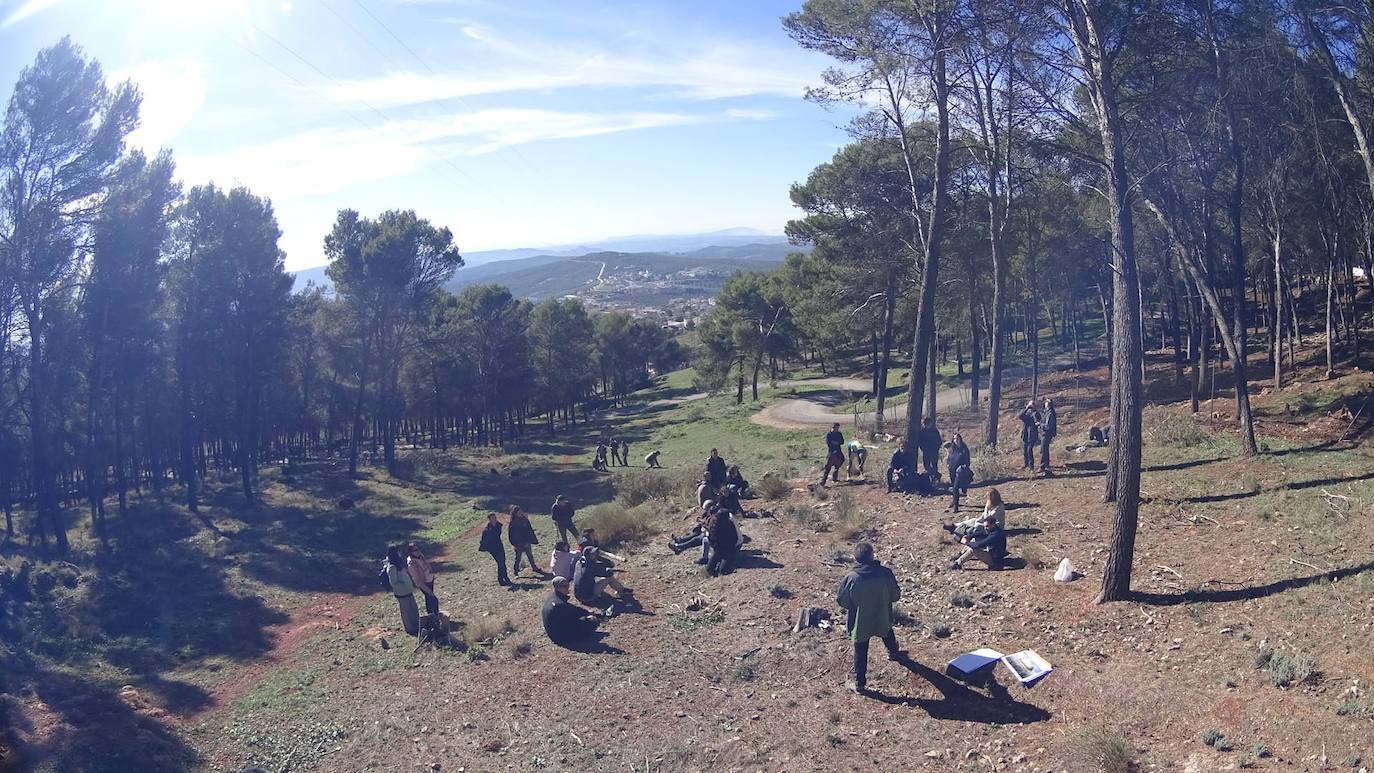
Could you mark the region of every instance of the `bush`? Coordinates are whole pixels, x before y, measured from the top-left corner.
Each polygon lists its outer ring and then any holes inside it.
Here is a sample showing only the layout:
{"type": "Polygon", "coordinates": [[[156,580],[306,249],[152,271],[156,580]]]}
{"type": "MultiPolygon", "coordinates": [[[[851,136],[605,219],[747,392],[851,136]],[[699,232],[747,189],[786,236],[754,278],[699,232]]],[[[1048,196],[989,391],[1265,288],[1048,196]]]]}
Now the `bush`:
{"type": "Polygon", "coordinates": [[[515,628],[508,618],[484,617],[475,620],[466,624],[463,629],[463,638],[470,645],[493,642],[505,635],[514,632],[515,628]]]}
{"type": "Polygon", "coordinates": [[[1357,695],[1351,694],[1346,696],[1342,703],[1338,704],[1333,711],[1339,716],[1362,716],[1366,711],[1364,704],[1357,695]]]}
{"type": "Polygon", "coordinates": [[[1300,651],[1289,654],[1271,649],[1263,666],[1267,681],[1277,687],[1284,687],[1305,682],[1312,678],[1315,671],[1315,660],[1310,654],[1300,651]]]}
{"type": "Polygon", "coordinates": [[[952,595],[950,602],[952,606],[965,609],[972,608],[974,605],[973,599],[967,594],[960,592],[952,595]]]}
{"type": "Polygon", "coordinates": [[[791,482],[781,476],[774,473],[769,473],[751,487],[758,495],[767,500],[779,500],[784,499],[790,494],[792,487],[791,482]]]}
{"type": "Polygon", "coordinates": [[[784,516],[798,523],[811,531],[822,532],[830,530],[829,524],[816,507],[808,504],[793,504],[787,506],[783,512],[784,516]]]}
{"type": "Polygon", "coordinates": [[[1100,771],[1104,773],[1128,773],[1131,769],[1131,748],[1123,736],[1099,725],[1093,725],[1082,730],[1070,746],[1069,755],[1074,768],[1089,771],[1100,771]]]}
{"type": "Polygon", "coordinates": [[[1014,476],[1013,466],[1007,462],[1006,457],[994,449],[989,448],[981,444],[970,445],[971,467],[975,482],[1003,480],[1014,476]]]}
{"type": "Polygon", "coordinates": [[[1142,430],[1145,441],[1148,445],[1163,446],[1178,448],[1190,448],[1204,443],[1207,438],[1195,420],[1189,417],[1177,414],[1162,408],[1152,406],[1144,410],[1142,421],[1142,430]]]}
{"type": "Polygon", "coordinates": [[[1231,748],[1225,736],[1219,729],[1211,728],[1204,732],[1201,737],[1201,741],[1206,745],[1219,751],[1227,751],[1231,748]]]}
{"type": "Polygon", "coordinates": [[[653,535],[654,529],[647,519],[648,514],[640,510],[629,510],[616,503],[606,503],[596,505],[579,513],[579,525],[583,528],[591,528],[595,530],[598,539],[603,547],[614,550],[617,546],[643,544],[653,535]]]}
{"type": "Polygon", "coordinates": [[[948,625],[942,624],[936,624],[929,630],[932,637],[940,639],[948,638],[952,634],[952,630],[948,625]]]}
{"type": "Polygon", "coordinates": [[[697,476],[686,470],[638,470],[622,472],[614,477],[613,485],[618,499],[624,507],[631,508],[652,500],[665,501],[673,501],[691,497],[696,487],[697,476]]]}
{"type": "Polygon", "coordinates": [[[842,491],[836,496],[834,505],[836,535],[845,540],[854,540],[866,535],[872,528],[871,518],[867,512],[857,506],[851,493],[847,491],[842,491]]]}

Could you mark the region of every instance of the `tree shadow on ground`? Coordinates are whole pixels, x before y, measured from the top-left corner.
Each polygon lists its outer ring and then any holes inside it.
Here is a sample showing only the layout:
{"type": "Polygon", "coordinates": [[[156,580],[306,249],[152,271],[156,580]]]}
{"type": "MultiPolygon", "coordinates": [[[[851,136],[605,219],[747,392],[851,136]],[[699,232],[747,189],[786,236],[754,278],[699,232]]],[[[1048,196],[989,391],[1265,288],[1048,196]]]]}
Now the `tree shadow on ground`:
{"type": "Polygon", "coordinates": [[[490,466],[457,465],[439,480],[429,481],[433,489],[472,498],[480,508],[504,513],[512,503],[531,514],[547,515],[557,494],[565,495],[575,507],[579,508],[610,501],[614,496],[613,477],[594,471],[589,465],[573,464],[546,464],[532,468],[521,468],[493,473],[490,466]]]}
{"type": "MultiPolygon", "coordinates": [[[[1267,490],[1272,491],[1286,490],[1297,491],[1346,483],[1351,483],[1374,480],[1374,471],[1357,474],[1287,483],[1267,490]]],[[[1180,503],[1203,504],[1230,501],[1251,498],[1265,492],[1267,489],[1255,488],[1256,489],[1229,493],[1190,496],[1177,499],[1161,498],[1170,501],[1176,501],[1180,503]]]]}
{"type": "Polygon", "coordinates": [[[1195,603],[1224,603],[1260,599],[1320,582],[1335,581],[1358,575],[1374,569],[1374,559],[1365,563],[1317,574],[1271,582],[1263,585],[1210,591],[1197,590],[1174,593],[1132,592],[1132,599],[1141,603],[1156,606],[1168,606],[1195,603]]]}
{"type": "Polygon", "coordinates": [[[918,698],[887,695],[878,691],[871,691],[867,694],[876,700],[893,705],[907,705],[924,710],[933,719],[1002,725],[1015,724],[1027,724],[1049,720],[1052,715],[1044,709],[1015,699],[1007,690],[994,680],[988,681],[985,694],[932,669],[909,657],[904,657],[899,663],[911,672],[910,685],[914,692],[918,689],[917,679],[922,679],[936,688],[941,698],[918,698]]]}

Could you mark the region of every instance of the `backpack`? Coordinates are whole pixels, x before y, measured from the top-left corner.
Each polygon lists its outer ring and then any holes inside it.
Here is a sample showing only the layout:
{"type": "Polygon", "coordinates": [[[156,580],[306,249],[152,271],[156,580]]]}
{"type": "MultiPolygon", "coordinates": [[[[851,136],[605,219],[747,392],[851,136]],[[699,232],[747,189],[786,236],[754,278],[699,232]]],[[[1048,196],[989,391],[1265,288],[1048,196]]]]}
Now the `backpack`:
{"type": "Polygon", "coordinates": [[[385,564],[379,571],[378,576],[379,584],[383,590],[391,591],[392,589],[385,564]]]}

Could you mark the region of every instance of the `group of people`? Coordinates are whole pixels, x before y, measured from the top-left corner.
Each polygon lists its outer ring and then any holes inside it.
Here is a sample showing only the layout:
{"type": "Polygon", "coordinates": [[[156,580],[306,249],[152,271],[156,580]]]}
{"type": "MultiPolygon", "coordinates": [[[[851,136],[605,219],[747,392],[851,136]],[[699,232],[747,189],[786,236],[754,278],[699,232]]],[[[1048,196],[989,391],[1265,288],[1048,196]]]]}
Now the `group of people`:
{"type": "Polygon", "coordinates": [[[939,459],[941,450],[946,452],[945,462],[949,475],[947,490],[951,497],[951,511],[959,512],[961,498],[966,496],[973,479],[971,451],[960,433],[955,433],[947,444],[931,419],[926,417],[915,444],[905,439],[893,455],[886,473],[887,492],[915,493],[926,497],[938,494],[945,486],[939,459]],[[918,470],[917,448],[920,452],[922,470],[918,470]]]}
{"type": "Polygon", "coordinates": [[[1023,469],[1036,470],[1035,453],[1038,446],[1039,452],[1039,472],[1048,474],[1050,470],[1050,453],[1051,443],[1057,435],[1057,413],[1052,399],[1047,397],[1043,401],[1043,410],[1037,406],[1034,400],[1029,401],[1019,416],[1022,426],[1020,436],[1023,454],[1023,469]]]}
{"type": "Polygon", "coordinates": [[[410,635],[418,636],[420,631],[420,618],[415,593],[420,592],[424,596],[427,615],[433,616],[439,612],[439,604],[435,589],[435,575],[429,562],[418,543],[411,542],[404,545],[389,545],[380,573],[383,586],[393,594],[397,601],[404,630],[410,635]]]}
{"type": "Polygon", "coordinates": [[[623,466],[628,466],[629,444],[627,440],[612,438],[608,440],[603,438],[597,445],[592,467],[598,471],[607,471],[610,465],[623,466]],[[607,458],[609,453],[609,463],[607,458]]]}
{"type": "Polygon", "coordinates": [[[704,506],[707,502],[711,502],[738,516],[742,516],[744,512],[741,500],[753,497],[749,483],[743,476],[738,465],[727,466],[717,449],[712,448],[697,489],[697,501],[699,506],[704,506]]]}
{"type": "Polygon", "coordinates": [[[838,485],[840,468],[847,465],[847,479],[863,478],[868,452],[867,447],[856,437],[846,443],[839,422],[835,422],[825,438],[827,449],[826,461],[821,480],[822,487],[827,486],[829,477],[838,485]]]}
{"type": "Polygon", "coordinates": [[[731,571],[744,541],[735,513],[713,501],[707,500],[701,504],[695,522],[685,535],[669,537],[668,547],[676,555],[694,547],[701,547],[701,553],[695,563],[705,565],[707,574],[713,577],[731,571]]]}

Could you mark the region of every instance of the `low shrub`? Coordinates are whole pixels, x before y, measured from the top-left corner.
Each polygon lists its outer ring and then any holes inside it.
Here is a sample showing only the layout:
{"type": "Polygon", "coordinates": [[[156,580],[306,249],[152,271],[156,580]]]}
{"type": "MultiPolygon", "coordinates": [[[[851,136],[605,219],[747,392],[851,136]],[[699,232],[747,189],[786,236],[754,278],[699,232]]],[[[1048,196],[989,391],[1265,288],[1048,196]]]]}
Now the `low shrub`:
{"type": "Polygon", "coordinates": [[[1015,471],[1004,455],[994,448],[989,448],[981,444],[970,445],[971,467],[975,482],[1003,480],[1014,476],[1015,471]]]}
{"type": "Polygon", "coordinates": [[[835,533],[843,540],[854,540],[866,535],[872,529],[872,520],[870,514],[857,505],[852,494],[847,491],[842,491],[836,496],[834,504],[835,526],[835,533]]]}
{"type": "Polygon", "coordinates": [[[792,592],[782,585],[778,583],[774,583],[768,587],[768,592],[773,598],[782,599],[789,599],[793,596],[792,592]]]}
{"type": "Polygon", "coordinates": [[[1264,666],[1265,675],[1268,682],[1277,687],[1285,687],[1305,682],[1312,678],[1316,670],[1314,657],[1304,651],[1297,651],[1291,654],[1276,650],[1271,650],[1264,666]]]}
{"type": "Polygon", "coordinates": [[[1342,702],[1335,707],[1334,712],[1339,716],[1361,716],[1365,714],[1367,710],[1363,702],[1357,695],[1349,694],[1342,702]]]}
{"type": "Polygon", "coordinates": [[[812,531],[819,532],[828,531],[830,527],[821,512],[814,506],[807,504],[793,504],[788,506],[782,511],[785,517],[812,531]]]}
{"type": "Polygon", "coordinates": [[[1069,753],[1072,768],[1087,771],[1100,771],[1104,773],[1128,773],[1131,769],[1131,748],[1124,736],[1099,725],[1093,725],[1083,729],[1071,743],[1069,753]]]}
{"type": "Polygon", "coordinates": [[[618,546],[642,544],[654,534],[655,529],[648,519],[648,513],[637,509],[628,509],[616,503],[604,503],[590,507],[578,514],[579,526],[595,529],[597,538],[603,547],[613,550],[618,546]]]}
{"type": "Polygon", "coordinates": [[[792,486],[790,481],[774,473],[768,473],[756,483],[751,485],[752,490],[766,500],[779,500],[784,499],[790,494],[792,486]]]}
{"type": "Polygon", "coordinates": [[[930,632],[931,636],[938,639],[948,638],[952,634],[952,630],[948,625],[942,624],[937,624],[931,627],[930,632]]]}
{"type": "Polygon", "coordinates": [[[463,637],[469,645],[484,643],[493,643],[500,638],[515,631],[515,627],[508,618],[494,617],[482,617],[466,623],[463,629],[463,637]]]}
{"type": "Polygon", "coordinates": [[[614,477],[613,485],[619,502],[626,508],[631,508],[650,501],[678,502],[692,497],[699,479],[696,475],[685,469],[673,470],[625,470],[614,477]]]}
{"type": "Polygon", "coordinates": [[[966,609],[971,608],[975,605],[973,599],[965,593],[960,592],[952,595],[950,602],[953,607],[966,609]]]}
{"type": "Polygon", "coordinates": [[[1142,432],[1147,445],[1181,448],[1188,448],[1200,445],[1206,441],[1207,437],[1194,419],[1154,406],[1145,409],[1142,418],[1142,432]]]}
{"type": "Polygon", "coordinates": [[[1227,751],[1231,748],[1225,736],[1219,729],[1212,728],[1207,730],[1202,734],[1201,739],[1203,744],[1219,751],[1227,751]]]}

